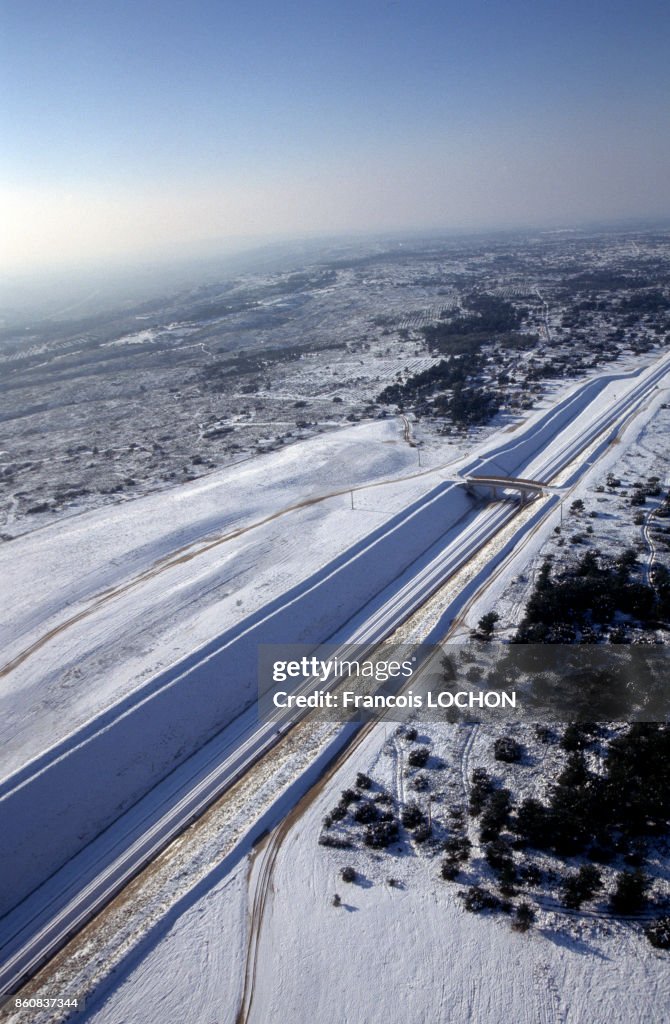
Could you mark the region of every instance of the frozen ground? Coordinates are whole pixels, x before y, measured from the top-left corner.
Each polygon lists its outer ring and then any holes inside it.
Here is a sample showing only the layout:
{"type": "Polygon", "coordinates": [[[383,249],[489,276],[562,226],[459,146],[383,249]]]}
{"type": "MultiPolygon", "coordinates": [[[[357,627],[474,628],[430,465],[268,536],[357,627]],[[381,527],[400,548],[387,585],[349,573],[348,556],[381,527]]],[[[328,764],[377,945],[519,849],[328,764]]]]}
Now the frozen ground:
{"type": "MultiPolygon", "coordinates": [[[[368,772],[397,795],[396,753],[384,753],[383,746],[396,745],[381,725],[285,833],[279,846],[262,848],[251,863],[250,900],[260,921],[253,1000],[244,1019],[250,1022],[386,1021],[506,1024],[510,1021],[549,1024],[661,1024],[670,995],[667,956],[654,952],[636,926],[588,916],[570,918],[543,910],[533,930],[522,936],[511,931],[507,918],[492,919],[466,913],[457,897],[458,887],[440,880],[439,859],[408,842],[400,850],[376,854],[364,849],[331,851],[317,845],[323,816],[359,770],[368,772]],[[350,863],[360,875],[356,884],[344,884],[338,873],[350,863]],[[341,894],[342,907],[332,907],[333,892],[341,894]]],[[[193,904],[152,949],[125,969],[118,988],[90,1003],[85,1019],[98,1024],[137,1020],[235,1021],[241,998],[240,971],[246,959],[249,927],[240,927],[246,896],[242,871],[193,904]]],[[[443,799],[461,798],[460,772],[468,727],[431,727],[435,753],[444,758],[443,799]]]]}
{"type": "Polygon", "coordinates": [[[355,512],[346,488],[413,473],[417,468],[416,451],[403,440],[402,421],[395,420],[351,427],[156,495],[79,516],[21,537],[0,551],[5,588],[2,615],[4,682],[0,701],[4,775],[53,743],[156,672],[247,615],[323,563],[431,485],[422,474],[400,487],[368,488],[355,494],[355,512]],[[282,518],[281,511],[301,505],[282,518]],[[266,521],[247,534],[245,528],[266,521]],[[333,492],[333,498],[311,502],[333,492]]]}
{"type": "MultiPolygon", "coordinates": [[[[549,401],[512,432],[507,426],[465,451],[448,441],[426,447],[420,468],[416,448],[407,443],[403,420],[393,419],[343,429],[163,492],[70,518],[27,534],[0,548],[0,567],[7,585],[1,614],[3,649],[0,740],[4,743],[2,772],[5,776],[179,659],[246,618],[440,484],[464,464],[475,466],[477,473],[509,471],[522,464],[528,476],[542,466],[542,441],[533,424],[543,421],[549,401]],[[502,448],[511,453],[483,463],[477,453],[502,448]]],[[[566,405],[566,412],[546,427],[548,440],[560,425],[570,437],[570,420],[583,408],[566,405]]],[[[596,418],[618,389],[616,383],[595,400],[585,419],[596,418]]],[[[557,406],[579,388],[572,384],[551,397],[557,406]]],[[[352,593],[350,615],[361,607],[352,593]]],[[[573,435],[585,426],[576,419],[573,435]]]]}
{"type": "MultiPolygon", "coordinates": [[[[400,799],[408,799],[400,742],[393,737],[394,726],[380,726],[328,783],[251,861],[247,929],[225,953],[219,974],[203,971],[191,1003],[191,975],[201,950],[206,958],[231,916],[238,920],[245,890],[219,884],[191,906],[150,948],[127,960],[116,988],[103,987],[86,1018],[100,1024],[132,1019],[139,1006],[149,1022],[172,1014],[184,1020],[235,1020],[243,991],[238,975],[229,975],[231,957],[249,970],[248,949],[253,951],[253,1000],[247,994],[244,1019],[249,1021],[364,1020],[423,1022],[430,1020],[498,1022],[593,1024],[661,1022],[670,997],[666,955],[653,951],[637,925],[591,915],[569,916],[542,908],[534,930],[522,936],[511,932],[506,917],[493,919],[465,913],[457,896],[460,887],[440,880],[439,859],[407,841],[389,856],[361,849],[340,851],[318,847],[322,818],[360,770],[370,773],[400,799]],[[355,886],[342,882],[338,871],[351,863],[361,877],[355,886]],[[159,1013],[143,1001],[145,991],[161,997],[159,1013]],[[343,907],[332,907],[333,892],[341,894],[343,907]],[[401,884],[389,886],[390,876],[401,884]]],[[[474,764],[489,764],[491,736],[465,728],[431,727],[433,750],[446,764],[436,788],[435,818],[448,801],[463,799],[465,781],[474,764]]],[[[632,424],[603,466],[574,493],[602,497],[594,488],[614,462],[622,477],[634,468],[649,476],[665,464],[663,395],[656,396],[653,416],[644,424],[632,424]],[[646,450],[649,462],[639,461],[646,450]]],[[[626,526],[630,511],[627,501],[608,493],[608,516],[598,517],[596,543],[627,543],[634,533],[626,526]],[[607,518],[619,502],[620,522],[607,518]]],[[[470,610],[471,621],[496,602],[495,589],[470,610]]],[[[505,597],[508,615],[523,597],[521,592],[505,597]]],[[[529,792],[545,781],[528,778],[529,792]]],[[[524,558],[538,557],[531,542],[524,558]]]]}
{"type": "MultiPolygon", "coordinates": [[[[320,1019],[334,1024],[341,1019],[405,1020],[417,1024],[426,1020],[483,1021],[489,1024],[536,1020],[574,1024],[661,1020],[670,992],[666,960],[648,950],[646,940],[628,927],[588,920],[566,928],[549,914],[543,915],[534,932],[521,937],[511,932],[507,921],[481,920],[464,912],[453,888],[440,880],[435,860],[421,858],[411,847],[398,857],[350,857],[348,851],[314,854],[314,842],[329,801],[323,796],[294,827],[277,856],[260,938],[258,982],[248,1021],[320,1019]],[[360,885],[348,886],[338,877],[340,867],[352,860],[364,879],[360,885]],[[345,909],[331,907],[332,891],[340,892],[345,909]],[[387,877],[397,877],[404,888],[388,887],[387,877]],[[307,1008],[305,992],[313,993],[307,1008]]],[[[366,765],[363,751],[346,775],[366,765]]]]}
{"type": "MultiPolygon", "coordinates": [[[[211,479],[201,507],[176,491],[177,513],[167,530],[151,508],[159,499],[149,497],[126,507],[117,528],[99,511],[64,523],[65,550],[47,544],[45,558],[25,556],[31,544],[43,550],[45,530],[8,546],[14,575],[33,576],[32,602],[27,604],[27,644],[5,668],[8,731],[14,725],[13,747],[23,758],[24,767],[7,776],[0,790],[2,812],[20,832],[22,842],[4,854],[13,865],[13,880],[2,888],[2,908],[8,910],[234,718],[254,698],[257,643],[318,642],[359,621],[364,606],[394,584],[382,610],[368,610],[369,621],[411,611],[448,572],[448,563],[470,558],[511,507],[480,511],[450,479],[456,471],[551,477],[591,439],[601,435],[609,417],[629,412],[656,381],[664,382],[668,359],[664,356],[636,375],[617,373],[567,388],[549,409],[538,411],[511,434],[507,428],[440,470],[415,468],[358,490],[334,489],[327,442],[320,442],[313,478],[331,489],[291,502],[285,482],[308,489],[289,452],[267,457],[264,479],[275,485],[266,496],[265,515],[251,530],[243,500],[236,517],[226,510],[228,532],[210,537],[224,480],[211,479]],[[45,580],[58,584],[42,599],[48,615],[50,595],[59,600],[69,581],[58,578],[60,564],[69,566],[71,585],[89,587],[102,552],[104,573],[118,570],[120,536],[131,549],[120,568],[135,575],[105,592],[100,580],[89,605],[70,607],[64,621],[55,615],[31,643],[35,596],[45,580]],[[188,629],[188,656],[164,671],[157,673],[138,659],[148,640],[147,618],[159,614],[161,629],[188,629]],[[205,597],[198,628],[208,630],[209,644],[199,650],[189,602],[205,597]],[[195,515],[191,550],[178,544],[179,516],[195,515]],[[28,743],[18,747],[22,734],[31,736],[33,761],[28,743]],[[39,841],[40,830],[48,826],[49,844],[39,841]],[[157,562],[163,543],[173,554],[157,562]],[[427,566],[408,568],[425,555],[427,566]]],[[[372,466],[379,473],[389,463],[379,451],[397,444],[411,454],[405,422],[401,441],[388,424],[350,432],[363,450],[373,449],[372,466]],[[375,429],[374,443],[360,441],[375,429]]],[[[236,493],[257,495],[261,478],[238,468],[224,482],[236,493]]],[[[170,666],[158,636],[149,658],[159,653],[170,666]]]]}
{"type": "MultiPolygon", "coordinates": [[[[140,303],[141,284],[134,280],[113,310],[98,302],[56,303],[51,313],[28,320],[0,317],[0,540],[7,540],[61,518],[145,494],[357,420],[383,415],[390,407],[378,402],[381,391],[435,365],[442,352],[430,339],[430,330],[457,314],[475,294],[511,302],[522,317],[520,338],[495,337],[484,345],[481,379],[501,400],[501,420],[529,411],[552,382],[575,378],[615,359],[661,346],[670,323],[664,297],[670,256],[667,232],[620,234],[439,239],[304,248],[299,273],[294,252],[283,268],[278,253],[251,272],[190,282],[140,303]]],[[[425,411],[429,430],[439,436],[454,423],[431,407],[430,393],[425,411]]]]}
{"type": "MultiPolygon", "coordinates": [[[[444,288],[440,303],[427,303],[444,270],[433,262],[430,282],[420,279],[408,263],[392,274],[366,269],[337,271],[344,289],[329,296],[329,286],[297,296],[258,294],[253,311],[241,307],[225,321],[198,326],[177,320],[161,329],[135,324],[82,344],[92,361],[119,368],[119,381],[99,378],[92,369],[84,400],[108,417],[95,436],[83,437],[70,367],[79,358],[77,345],[55,358],[57,384],[50,380],[45,409],[19,408],[53,371],[38,343],[27,355],[33,376],[7,420],[11,443],[1,468],[7,487],[5,521],[11,541],[1,551],[10,597],[0,619],[6,628],[0,734],[4,744],[4,777],[229,627],[233,628],[450,476],[460,461],[475,464],[485,431],[470,436],[465,450],[436,433],[435,424],[414,427],[424,442],[420,451],[408,444],[402,420],[392,419],[332,431],[390,380],[431,366],[434,357],[416,345],[419,326],[432,323],[458,300],[444,288]],[[291,354],[281,372],[251,371],[253,392],[211,386],[239,332],[256,333],[266,317],[267,333],[260,341],[282,342],[288,353],[296,327],[313,329],[320,343],[333,341],[332,357],[291,354]],[[53,469],[20,446],[47,426],[60,448],[53,469]],[[270,453],[194,480],[189,477],[241,453],[270,453]],[[129,502],[124,498],[179,479],[185,483],[129,502]],[[161,435],[167,407],[173,408],[177,437],[161,435]],[[165,404],[148,402],[147,390],[160,380],[165,404]],[[408,310],[406,285],[414,298],[425,289],[426,306],[408,310]],[[341,314],[355,291],[361,303],[346,323],[341,314]],[[332,432],[289,446],[283,443],[324,428],[332,432]],[[45,509],[25,512],[34,495],[48,497],[45,509]],[[136,433],[146,411],[151,417],[146,438],[136,433]],[[387,319],[375,317],[393,293],[387,319]],[[304,394],[316,398],[309,412],[305,408],[304,394]],[[324,308],[329,322],[319,334],[324,308]]],[[[507,925],[470,918],[420,858],[403,858],[406,889],[389,889],[377,861],[365,868],[373,885],[355,889],[359,907],[339,913],[320,897],[337,865],[315,864],[312,806],[271,847],[272,871],[262,850],[254,868],[271,883],[258,941],[258,979],[253,1002],[245,1004],[248,1020],[302,1020],[305,985],[323,977],[317,1005],[323,1020],[369,1019],[372,1005],[384,1019],[395,1019],[400,1004],[407,1020],[435,1019],[434,1008],[456,1006],[455,1018],[496,1022],[507,1004],[522,1021],[603,1022],[616,1002],[585,994],[597,963],[626,1011],[622,978],[640,947],[628,932],[567,932],[546,917],[532,936],[510,936],[507,925]],[[490,988],[466,986],[463,962],[471,956],[478,978],[486,957],[512,957],[507,973],[493,964],[490,988]],[[508,989],[508,981],[527,996],[526,1016],[508,989]],[[343,952],[322,968],[329,945],[338,942],[343,952]],[[458,972],[443,972],[458,947],[458,972]],[[575,977],[578,1004],[566,999],[575,977]],[[367,965],[359,951],[375,950],[367,965]],[[299,928],[309,942],[298,948],[299,928]],[[582,1003],[592,1016],[577,1016],[582,1003]]],[[[112,1021],[141,1019],[229,1020],[239,1004],[245,948],[232,944],[229,958],[200,950],[213,971],[200,978],[192,1008],[189,1003],[201,942],[215,946],[221,913],[242,923],[241,873],[228,884],[215,885],[179,918],[172,916],[169,935],[131,952],[108,1003],[105,986],[88,1014],[112,1021]],[[140,1001],[141,986],[148,986],[156,1000],[140,1001]]],[[[548,348],[520,357],[529,382],[565,359],[559,378],[596,367],[588,361],[591,333],[572,343],[569,305],[547,307],[545,284],[529,319],[546,334],[548,348]]],[[[520,552],[512,591],[502,577],[488,592],[512,624],[533,577],[524,560],[538,559],[546,540],[538,535],[520,552]]],[[[612,538],[636,535],[624,521],[622,496],[592,495],[612,538]]],[[[619,347],[618,371],[640,361],[634,345],[657,346],[658,327],[642,323],[619,347]]],[[[646,434],[626,437],[641,442],[636,456],[651,474],[663,452],[652,424],[646,434]]],[[[666,998],[646,943],[635,980],[666,998]]],[[[446,274],[480,273],[488,255],[457,255],[446,274]]],[[[497,432],[480,449],[516,440],[508,410],[496,419],[497,432]]],[[[517,267],[512,291],[528,300],[534,289],[517,267]]],[[[527,444],[518,465],[542,467],[542,454],[527,444]]],[[[612,386],[593,407],[596,417],[615,393],[612,386]]],[[[597,344],[607,350],[608,324],[603,317],[597,344]]],[[[368,767],[378,756],[368,745],[359,753],[368,767]]],[[[257,282],[241,281],[242,306],[257,282]]],[[[482,611],[476,604],[462,624],[466,630],[482,611]]],[[[552,402],[571,389],[554,382],[552,402]]],[[[526,427],[543,415],[535,403],[526,427]]],[[[660,430],[668,431],[656,398],[660,430]]],[[[254,872],[251,892],[263,891],[254,872]]],[[[639,543],[650,544],[646,523],[639,543]]],[[[497,467],[514,471],[514,458],[497,467]]]]}

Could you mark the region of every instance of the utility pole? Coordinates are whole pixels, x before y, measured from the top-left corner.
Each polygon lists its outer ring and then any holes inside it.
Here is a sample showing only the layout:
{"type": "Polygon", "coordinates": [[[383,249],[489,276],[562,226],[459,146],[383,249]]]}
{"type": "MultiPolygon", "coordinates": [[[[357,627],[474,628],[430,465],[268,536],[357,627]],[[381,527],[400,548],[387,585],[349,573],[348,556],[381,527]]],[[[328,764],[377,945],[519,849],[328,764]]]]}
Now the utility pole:
{"type": "Polygon", "coordinates": [[[354,497],[353,488],[350,492],[351,506],[351,510],[354,510],[354,497]]]}

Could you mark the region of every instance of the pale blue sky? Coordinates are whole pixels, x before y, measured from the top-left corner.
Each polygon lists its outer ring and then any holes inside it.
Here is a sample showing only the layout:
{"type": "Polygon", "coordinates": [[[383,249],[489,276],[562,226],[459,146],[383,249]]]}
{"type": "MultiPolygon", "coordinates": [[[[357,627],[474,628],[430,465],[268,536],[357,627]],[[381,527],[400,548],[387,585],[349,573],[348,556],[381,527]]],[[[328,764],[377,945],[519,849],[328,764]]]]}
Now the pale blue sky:
{"type": "Polygon", "coordinates": [[[670,12],[666,3],[591,0],[468,2],[425,0],[361,0],[233,3],[172,0],[1,0],[0,14],[2,218],[10,235],[2,265],[14,267],[197,248],[199,241],[406,228],[468,228],[567,223],[610,218],[666,216],[670,211],[670,12]]]}

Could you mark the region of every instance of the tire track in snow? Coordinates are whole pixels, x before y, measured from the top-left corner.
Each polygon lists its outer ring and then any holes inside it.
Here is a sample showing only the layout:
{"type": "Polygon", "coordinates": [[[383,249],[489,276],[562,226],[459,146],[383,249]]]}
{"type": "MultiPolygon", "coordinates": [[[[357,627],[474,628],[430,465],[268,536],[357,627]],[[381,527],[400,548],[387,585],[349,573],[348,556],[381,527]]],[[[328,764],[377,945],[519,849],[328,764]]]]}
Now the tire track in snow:
{"type": "Polygon", "coordinates": [[[533,965],[532,971],[533,983],[536,1004],[538,1024],[566,1024],[566,1015],[561,1003],[560,993],[555,979],[551,971],[549,963],[544,961],[536,961],[533,965]]]}

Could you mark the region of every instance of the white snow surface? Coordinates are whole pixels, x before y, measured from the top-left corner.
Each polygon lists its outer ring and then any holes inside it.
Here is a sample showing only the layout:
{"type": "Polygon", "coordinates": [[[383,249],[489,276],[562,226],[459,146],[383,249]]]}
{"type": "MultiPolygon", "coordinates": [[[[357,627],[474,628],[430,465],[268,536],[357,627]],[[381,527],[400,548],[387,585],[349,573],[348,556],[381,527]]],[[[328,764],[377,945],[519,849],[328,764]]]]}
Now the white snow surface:
{"type": "MultiPolygon", "coordinates": [[[[427,468],[419,469],[416,449],[405,443],[402,420],[384,420],[332,432],[162,492],[76,516],[21,536],[0,548],[0,572],[5,583],[0,610],[0,637],[4,654],[0,695],[0,738],[3,748],[1,780],[161,672],[231,628],[239,628],[250,615],[299,583],[460,470],[471,468],[479,475],[519,472],[532,477],[544,449],[557,429],[566,443],[579,434],[632,380],[615,372],[569,387],[511,431],[507,428],[474,446],[465,457],[450,446],[426,452],[427,468]],[[283,515],[283,511],[303,502],[308,503],[283,515]],[[354,488],[354,511],[347,488],[354,488]]],[[[367,598],[350,585],[342,600],[353,615],[367,598]]],[[[467,508],[452,495],[454,522],[467,508]]],[[[317,642],[328,634],[311,629],[317,642]]]]}
{"type": "MultiPolygon", "coordinates": [[[[300,1024],[353,1022],[423,1024],[434,1021],[446,1024],[662,1024],[670,999],[670,976],[665,955],[652,950],[638,928],[614,920],[588,917],[568,919],[541,910],[535,928],[523,935],[511,931],[508,918],[467,914],[457,896],[461,887],[440,880],[439,856],[427,857],[421,849],[403,843],[402,851],[377,854],[366,849],[330,850],[317,846],[322,819],[360,769],[394,790],[398,784],[393,759],[382,752],[387,726],[376,730],[293,825],[280,846],[272,870],[257,949],[254,993],[248,1024],[300,1024]],[[355,885],[344,884],[338,873],[346,863],[354,866],[360,877],[355,885]],[[334,891],[342,897],[341,908],[331,906],[334,891]],[[388,876],[399,880],[401,887],[388,886],[388,876]]],[[[140,958],[131,954],[112,991],[107,988],[88,1006],[86,1024],[115,1024],[141,1018],[144,1024],[181,1020],[186,1024],[236,1021],[249,940],[240,909],[252,901],[266,855],[261,849],[252,862],[248,896],[240,872],[228,885],[221,883],[195,902],[140,958]]]]}
{"type": "Polygon", "coordinates": [[[291,513],[226,543],[216,544],[217,539],[307,499],[410,472],[417,466],[416,452],[403,441],[400,422],[382,421],[337,431],[164,492],[83,514],[23,536],[0,549],[0,568],[5,584],[0,615],[5,666],[54,630],[54,634],[5,676],[0,694],[0,741],[3,747],[1,774],[5,776],[156,673],[244,617],[312,571],[430,486],[423,477],[397,488],[372,489],[357,497],[358,514],[352,515],[348,493],[291,513]],[[176,553],[176,564],[164,562],[176,553]]]}
{"type": "Polygon", "coordinates": [[[633,396],[666,373],[667,355],[637,374],[610,373],[571,387],[547,409],[538,411],[515,431],[503,430],[459,460],[445,458],[441,469],[419,470],[398,422],[383,422],[330,435],[181,488],[120,506],[114,515],[103,509],[14,541],[4,553],[6,574],[18,596],[3,615],[11,636],[21,636],[4,671],[2,737],[5,742],[4,782],[0,782],[0,812],[23,842],[7,847],[9,829],[0,843],[0,856],[12,867],[0,889],[0,911],[9,909],[254,700],[258,643],[318,643],[332,635],[472,510],[471,500],[450,481],[455,473],[546,474],[582,441],[623,394],[633,396]],[[39,840],[46,828],[50,843],[39,840]]]}
{"type": "MultiPolygon", "coordinates": [[[[86,721],[211,635],[237,623],[439,486],[459,470],[529,475],[546,464],[545,435],[552,421],[562,429],[562,446],[577,438],[630,383],[611,377],[568,388],[552,410],[541,410],[514,431],[505,430],[460,458],[421,473],[397,422],[383,422],[339,432],[163,494],[95,512],[8,544],[2,554],[15,581],[27,575],[35,592],[7,609],[2,621],[13,619],[21,636],[15,654],[43,634],[45,623],[57,625],[78,609],[86,611],[102,587],[134,582],[83,619],[82,639],[77,640],[77,623],[53,638],[4,678],[7,713],[40,699],[34,722],[55,725],[71,707],[86,721]],[[291,512],[224,544],[207,543],[305,498],[356,486],[354,515],[348,492],[291,512]],[[49,676],[50,657],[80,659],[97,666],[95,691],[76,673],[64,689],[61,671],[49,676]],[[201,554],[155,575],[156,561],[189,544],[201,554]],[[187,635],[180,652],[169,632],[178,625],[187,635]],[[159,609],[152,631],[144,626],[155,599],[159,609]],[[406,479],[378,487],[369,484],[396,476],[406,479]],[[38,593],[43,617],[30,617],[38,593]],[[154,652],[147,658],[143,645],[148,636],[154,652]],[[70,567],[76,552],[81,552],[76,572],[70,567]],[[286,546],[285,562],[276,553],[286,546]],[[129,639],[119,644],[125,626],[129,639]]],[[[465,915],[450,891],[421,858],[404,857],[399,868],[408,872],[405,890],[388,889],[384,873],[355,889],[356,908],[334,911],[327,898],[335,883],[333,857],[315,853],[316,833],[337,781],[296,824],[283,842],[274,868],[272,894],[261,935],[259,976],[250,1020],[448,1020],[575,1022],[654,1020],[655,1007],[667,1005],[668,989],[659,978],[657,958],[638,934],[593,923],[571,938],[547,920],[529,936],[512,935],[507,924],[465,915]],[[630,994],[650,990],[648,1001],[630,994]]],[[[228,967],[202,980],[197,1012],[188,1009],[189,972],[181,973],[180,964],[194,963],[190,911],[137,963],[131,963],[122,983],[105,1004],[91,1008],[91,1020],[135,1020],[140,1000],[143,1020],[203,1020],[203,1008],[215,1020],[234,1020],[240,992],[228,967]],[[140,995],[150,976],[164,982],[163,1016],[145,1005],[140,995]],[[175,1017],[165,1012],[172,999],[181,1009],[175,1017]]],[[[221,931],[221,915],[239,922],[241,889],[219,885],[196,911],[211,942],[221,931]]],[[[346,770],[374,761],[374,745],[366,744],[346,770]]],[[[241,927],[233,954],[240,973],[245,959],[241,927]]],[[[35,741],[35,753],[45,748],[48,729],[35,741]]],[[[360,606],[359,593],[350,593],[352,610],[360,606]]]]}

